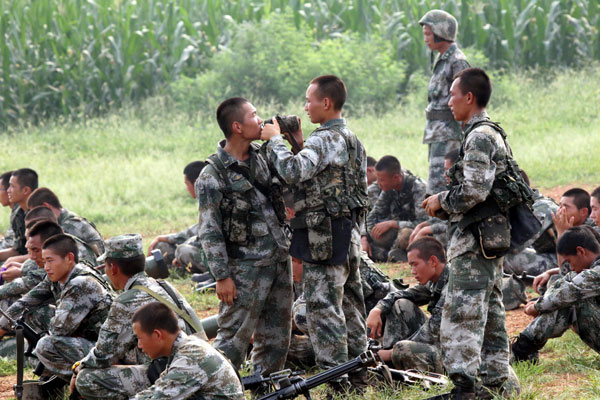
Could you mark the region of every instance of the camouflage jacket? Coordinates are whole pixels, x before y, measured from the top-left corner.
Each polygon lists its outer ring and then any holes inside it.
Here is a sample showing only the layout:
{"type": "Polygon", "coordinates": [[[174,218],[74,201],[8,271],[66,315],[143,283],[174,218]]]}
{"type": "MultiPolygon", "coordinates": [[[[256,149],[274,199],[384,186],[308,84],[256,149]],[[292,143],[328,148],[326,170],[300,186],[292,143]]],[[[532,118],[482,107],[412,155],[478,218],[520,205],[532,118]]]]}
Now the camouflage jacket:
{"type": "Polygon", "coordinates": [[[104,243],[100,234],[94,226],[84,218],[80,217],[74,213],[64,208],[63,207],[57,221],[65,233],[70,234],[79,238],[88,245],[89,245],[96,255],[97,257],[104,252],[104,243]]]}
{"type": "Polygon", "coordinates": [[[395,302],[400,299],[406,299],[419,306],[427,304],[428,305],[427,310],[431,313],[438,302],[443,289],[448,281],[448,268],[445,267],[437,282],[428,282],[424,285],[418,284],[407,289],[397,291],[389,293],[385,298],[379,301],[375,307],[382,311],[382,316],[387,315],[392,309],[395,302]]]}
{"type": "Polygon", "coordinates": [[[434,345],[438,345],[440,340],[440,329],[443,309],[445,300],[447,283],[449,272],[449,268],[445,268],[443,273],[435,287],[435,294],[428,306],[428,310],[431,315],[429,319],[408,339],[412,341],[434,345]]]}
{"type": "Polygon", "coordinates": [[[28,292],[44,280],[47,275],[44,269],[38,266],[36,262],[32,259],[28,259],[22,264],[21,271],[21,277],[14,279],[13,281],[4,283],[0,288],[0,299],[4,299],[12,297],[19,297],[28,292]]]}
{"type": "Polygon", "coordinates": [[[553,311],[578,304],[585,300],[591,300],[593,297],[595,301],[599,301],[600,292],[597,290],[600,286],[600,257],[597,257],[589,268],[579,273],[571,271],[551,283],[545,293],[534,305],[535,310],[541,313],[553,311]]]}
{"type": "Polygon", "coordinates": [[[5,249],[12,248],[14,245],[14,233],[11,227],[9,227],[5,233],[4,237],[0,240],[0,251],[1,249],[5,249]]]}
{"type": "Polygon", "coordinates": [[[13,207],[10,218],[10,223],[14,236],[13,248],[21,255],[27,254],[26,244],[25,227],[25,212],[17,203],[13,207]]]}
{"type": "Polygon", "coordinates": [[[366,224],[367,230],[370,234],[376,224],[384,221],[393,220],[397,220],[399,229],[408,228],[413,228],[419,223],[427,219],[427,215],[421,204],[425,198],[426,190],[426,183],[420,178],[412,174],[410,171],[403,169],[404,177],[403,185],[401,191],[391,190],[385,191],[381,193],[375,205],[368,215],[366,224]]]}
{"type": "Polygon", "coordinates": [[[130,398],[135,400],[166,399],[175,399],[179,400],[196,398],[209,399],[225,399],[244,400],[243,388],[235,370],[227,359],[219,352],[206,342],[193,336],[188,336],[181,332],[173,344],[166,368],[152,386],[130,398]]]}
{"type": "Polygon", "coordinates": [[[209,268],[216,281],[230,276],[229,265],[244,262],[250,262],[256,266],[267,266],[287,259],[288,255],[289,242],[282,225],[279,221],[271,204],[262,193],[258,190],[241,174],[230,168],[233,164],[249,169],[250,164],[254,166],[253,176],[266,187],[274,179],[266,162],[254,146],[249,147],[250,157],[246,162],[236,160],[223,149],[224,141],[219,144],[216,155],[225,167],[229,186],[213,165],[209,164],[203,169],[195,184],[199,207],[198,235],[207,258],[209,268]]]}
{"type": "MultiPolygon", "coordinates": [[[[47,277],[24,296],[12,305],[6,312],[13,318],[18,319],[25,310],[51,302],[56,303],[56,310],[50,324],[50,335],[63,336],[81,337],[93,342],[97,339],[99,329],[106,318],[113,298],[113,293],[107,289],[109,284],[105,282],[100,284],[101,277],[84,264],[76,264],[64,284],[57,282],[51,282],[47,277]]],[[[2,317],[0,321],[0,327],[7,330],[8,324],[6,318],[2,317]]]]}
{"type": "MultiPolygon", "coordinates": [[[[457,227],[458,222],[463,218],[464,214],[477,204],[486,200],[492,188],[495,178],[507,169],[506,158],[510,151],[506,146],[501,134],[488,125],[480,125],[470,132],[467,138],[463,139],[462,148],[464,152],[464,157],[455,172],[455,177],[458,183],[449,189],[438,194],[441,208],[449,214],[449,234],[448,261],[467,252],[482,252],[469,228],[462,231],[457,227]]],[[[464,127],[466,132],[475,123],[482,120],[489,120],[488,114],[484,111],[473,116],[464,127]]]]}
{"type": "Polygon", "coordinates": [[[367,187],[367,192],[369,200],[370,205],[369,210],[371,210],[375,205],[382,191],[377,182],[377,180],[367,187]]]}
{"type": "Polygon", "coordinates": [[[190,239],[190,238],[197,237],[198,231],[198,224],[195,224],[179,232],[167,235],[167,243],[174,245],[178,245],[182,244],[190,239]]]}
{"type": "Polygon", "coordinates": [[[455,121],[451,114],[448,104],[450,96],[450,88],[455,74],[470,66],[461,50],[460,50],[454,42],[443,54],[438,57],[433,67],[433,74],[430,81],[428,89],[428,101],[427,112],[441,112],[447,115],[447,118],[436,119],[428,119],[426,125],[423,143],[442,142],[449,140],[461,140],[461,132],[459,123],[455,121]]]}
{"type": "MultiPolygon", "coordinates": [[[[147,355],[137,348],[137,340],[133,331],[131,321],[134,314],[141,306],[157,301],[147,293],[138,289],[132,289],[133,286],[145,286],[173,303],[172,299],[164,289],[152,278],[147,276],[143,271],[132,276],[127,282],[122,293],[117,296],[112,303],[107,317],[100,330],[96,344],[81,362],[83,368],[107,368],[114,364],[131,365],[139,365],[150,361],[147,355]]],[[[193,310],[187,301],[173,288],[183,305],[189,312],[193,310]]],[[[191,333],[184,321],[180,318],[179,323],[181,329],[187,333],[191,333]]]]}

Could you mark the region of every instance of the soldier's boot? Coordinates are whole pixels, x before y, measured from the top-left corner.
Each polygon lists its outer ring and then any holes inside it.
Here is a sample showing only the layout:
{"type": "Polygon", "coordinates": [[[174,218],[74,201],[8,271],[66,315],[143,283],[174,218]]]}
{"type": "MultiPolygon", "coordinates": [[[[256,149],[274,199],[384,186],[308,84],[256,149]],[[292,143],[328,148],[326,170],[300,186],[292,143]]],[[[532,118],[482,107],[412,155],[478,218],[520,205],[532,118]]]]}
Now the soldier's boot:
{"type": "Polygon", "coordinates": [[[512,351],[511,363],[524,361],[528,361],[537,364],[539,361],[539,350],[542,349],[545,343],[537,343],[533,341],[527,337],[521,334],[511,345],[511,353],[512,351]]]}
{"type": "Polygon", "coordinates": [[[207,273],[196,273],[192,274],[191,280],[195,282],[202,282],[212,278],[212,277],[209,272],[205,272],[207,273]]]}

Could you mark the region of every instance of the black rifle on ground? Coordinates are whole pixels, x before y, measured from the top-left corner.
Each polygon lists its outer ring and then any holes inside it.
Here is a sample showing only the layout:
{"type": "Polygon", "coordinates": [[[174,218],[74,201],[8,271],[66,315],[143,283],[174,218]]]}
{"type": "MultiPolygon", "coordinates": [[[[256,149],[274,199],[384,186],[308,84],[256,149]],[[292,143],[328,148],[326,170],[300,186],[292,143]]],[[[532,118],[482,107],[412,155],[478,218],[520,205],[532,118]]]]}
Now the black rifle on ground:
{"type": "Polygon", "coordinates": [[[448,378],[443,375],[434,373],[415,370],[401,370],[389,368],[384,364],[380,364],[377,366],[368,368],[368,370],[387,383],[398,383],[403,385],[414,386],[418,385],[426,389],[431,388],[431,385],[440,385],[444,386],[449,384],[448,378]]]}
{"type": "Polygon", "coordinates": [[[291,399],[303,394],[309,400],[310,400],[310,389],[314,388],[328,382],[340,377],[348,373],[377,364],[376,356],[370,351],[366,351],[354,359],[305,379],[299,377],[285,378],[277,382],[275,386],[279,388],[274,392],[258,398],[261,400],[291,399]]]}
{"type": "Polygon", "coordinates": [[[11,329],[16,331],[17,328],[21,327],[23,331],[23,337],[27,340],[28,344],[27,350],[24,354],[25,356],[34,357],[33,352],[39,340],[45,335],[42,333],[38,333],[31,327],[25,322],[25,318],[26,312],[23,313],[21,317],[17,320],[11,317],[5,312],[0,308],[0,314],[6,318],[11,324],[11,329]]]}
{"type": "Polygon", "coordinates": [[[272,373],[267,377],[263,377],[261,374],[261,369],[259,367],[253,374],[241,378],[241,380],[244,390],[255,390],[262,389],[266,391],[270,390],[280,384],[283,380],[297,377],[305,373],[305,371],[292,371],[288,369],[272,373]]]}

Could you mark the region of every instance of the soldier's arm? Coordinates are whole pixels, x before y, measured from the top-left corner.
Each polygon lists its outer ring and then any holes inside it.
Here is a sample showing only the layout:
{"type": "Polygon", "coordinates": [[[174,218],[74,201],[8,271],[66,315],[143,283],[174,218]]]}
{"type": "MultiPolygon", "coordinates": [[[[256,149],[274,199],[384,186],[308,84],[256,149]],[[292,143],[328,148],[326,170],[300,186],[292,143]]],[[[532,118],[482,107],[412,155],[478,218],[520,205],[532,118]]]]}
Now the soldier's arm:
{"type": "MultiPolygon", "coordinates": [[[[24,296],[18,300],[6,310],[6,313],[13,318],[16,319],[20,318],[25,311],[33,308],[53,299],[53,295],[50,289],[51,282],[46,278],[24,296]]],[[[9,328],[9,323],[3,316],[0,320],[0,328],[5,330],[9,328]]]]}
{"type": "Polygon", "coordinates": [[[19,296],[28,292],[29,290],[24,281],[21,277],[13,280],[13,281],[5,283],[0,287],[0,300],[6,299],[10,297],[14,297],[19,296]]]}
{"type": "Polygon", "coordinates": [[[50,334],[60,336],[69,336],[76,331],[82,322],[88,315],[99,301],[105,297],[101,285],[92,278],[79,276],[74,278],[64,287],[56,307],[55,314],[51,322],[50,334]]]}
{"type": "Polygon", "coordinates": [[[195,224],[179,232],[166,235],[167,242],[171,244],[178,245],[184,243],[188,239],[193,236],[197,235],[198,229],[198,224],[195,224]]]}
{"type": "Polygon", "coordinates": [[[554,283],[554,287],[550,289],[536,302],[534,307],[536,311],[542,313],[556,310],[567,307],[586,299],[598,296],[598,287],[600,287],[600,266],[593,269],[587,269],[578,274],[571,279],[568,276],[560,279],[554,283]],[[560,286],[558,289],[556,285],[560,286]]]}
{"type": "Polygon", "coordinates": [[[423,285],[418,284],[407,289],[389,293],[374,306],[382,310],[382,316],[390,312],[395,302],[400,299],[406,299],[414,303],[419,306],[425,305],[430,301],[432,294],[428,287],[423,285]]]}
{"type": "Polygon", "coordinates": [[[200,175],[196,182],[196,190],[199,208],[198,236],[207,259],[209,270],[216,280],[221,280],[229,277],[230,273],[228,263],[228,258],[225,239],[222,227],[223,222],[220,207],[223,196],[220,190],[220,184],[213,174],[217,174],[211,166],[207,166],[200,175]],[[207,170],[213,171],[212,173],[204,172],[207,170]]]}
{"type": "Polygon", "coordinates": [[[381,193],[372,209],[368,214],[366,220],[366,228],[368,233],[370,234],[375,225],[380,222],[390,219],[390,215],[391,191],[381,193]]]}

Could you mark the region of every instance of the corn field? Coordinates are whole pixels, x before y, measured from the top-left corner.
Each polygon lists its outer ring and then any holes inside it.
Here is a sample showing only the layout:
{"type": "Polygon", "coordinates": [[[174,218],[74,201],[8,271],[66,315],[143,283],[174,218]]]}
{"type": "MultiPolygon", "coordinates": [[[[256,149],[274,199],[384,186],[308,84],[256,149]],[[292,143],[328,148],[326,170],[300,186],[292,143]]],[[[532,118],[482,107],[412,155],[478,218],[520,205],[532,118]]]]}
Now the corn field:
{"type": "Polygon", "coordinates": [[[0,127],[25,121],[38,123],[49,117],[63,116],[79,118],[98,114],[114,107],[152,95],[181,75],[192,76],[204,70],[210,57],[227,46],[234,28],[243,21],[258,22],[275,12],[292,14],[295,25],[306,24],[313,30],[316,40],[341,36],[348,32],[359,32],[367,38],[376,35],[391,41],[398,57],[408,64],[408,73],[428,67],[428,59],[418,20],[428,9],[441,8],[455,15],[459,22],[459,41],[462,47],[474,46],[485,54],[493,66],[514,67],[580,65],[600,58],[600,6],[597,0],[455,0],[437,1],[415,0],[214,0],[1,0],[0,29],[3,39],[0,43],[0,127]]]}

